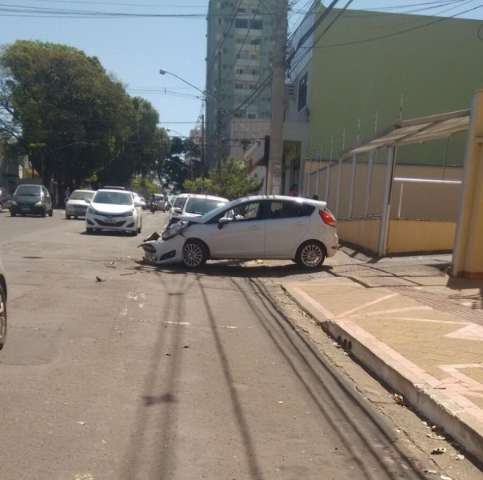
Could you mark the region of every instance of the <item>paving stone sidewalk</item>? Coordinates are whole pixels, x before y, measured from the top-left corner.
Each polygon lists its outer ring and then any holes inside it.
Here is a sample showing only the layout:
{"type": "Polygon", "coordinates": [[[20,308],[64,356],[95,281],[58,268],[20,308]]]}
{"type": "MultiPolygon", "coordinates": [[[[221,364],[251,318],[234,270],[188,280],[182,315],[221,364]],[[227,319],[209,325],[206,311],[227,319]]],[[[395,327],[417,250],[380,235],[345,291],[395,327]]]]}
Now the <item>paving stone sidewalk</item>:
{"type": "Polygon", "coordinates": [[[340,263],[335,261],[328,275],[302,280],[283,282],[284,288],[303,308],[307,310],[365,366],[403,396],[411,406],[443,428],[478,459],[483,458],[483,284],[451,280],[445,272],[447,266],[444,261],[431,263],[409,259],[400,261],[340,263]]]}

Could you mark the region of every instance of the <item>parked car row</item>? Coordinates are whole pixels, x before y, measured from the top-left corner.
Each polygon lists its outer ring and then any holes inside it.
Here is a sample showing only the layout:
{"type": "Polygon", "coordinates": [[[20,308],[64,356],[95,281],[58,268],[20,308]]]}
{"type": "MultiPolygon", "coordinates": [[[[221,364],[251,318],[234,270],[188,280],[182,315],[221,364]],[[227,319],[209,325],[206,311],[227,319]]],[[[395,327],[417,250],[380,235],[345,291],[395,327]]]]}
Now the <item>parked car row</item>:
{"type": "Polygon", "coordinates": [[[313,269],[319,268],[327,257],[335,255],[338,247],[338,238],[335,218],[324,202],[295,197],[273,196],[256,196],[243,198],[230,202],[226,199],[201,195],[182,194],[178,196],[174,202],[167,228],[159,238],[146,240],[141,246],[144,251],[144,261],[154,264],[182,263],[189,269],[201,267],[208,259],[291,259],[303,267],[313,269]]]}

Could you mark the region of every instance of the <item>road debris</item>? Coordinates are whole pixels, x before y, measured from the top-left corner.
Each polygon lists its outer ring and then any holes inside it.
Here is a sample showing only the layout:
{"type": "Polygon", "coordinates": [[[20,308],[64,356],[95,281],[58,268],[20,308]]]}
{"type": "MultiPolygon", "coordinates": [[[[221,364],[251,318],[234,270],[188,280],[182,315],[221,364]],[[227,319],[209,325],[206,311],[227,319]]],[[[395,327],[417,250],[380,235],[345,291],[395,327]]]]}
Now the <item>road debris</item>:
{"type": "Polygon", "coordinates": [[[457,454],[455,457],[456,460],[459,461],[464,460],[465,458],[465,456],[461,454],[457,454]]]}
{"type": "Polygon", "coordinates": [[[76,422],[78,425],[85,426],[86,424],[86,422],[84,421],[78,421],[76,422]]]}
{"type": "Polygon", "coordinates": [[[424,468],[423,473],[428,474],[437,475],[438,472],[436,470],[430,469],[425,469],[424,468]]]}
{"type": "Polygon", "coordinates": [[[447,451],[447,449],[443,447],[437,447],[439,448],[434,448],[431,452],[432,455],[441,455],[446,453],[447,451]]]}
{"type": "Polygon", "coordinates": [[[402,395],[395,393],[394,392],[393,396],[395,403],[399,405],[404,405],[404,397],[402,395]]]}
{"type": "Polygon", "coordinates": [[[106,280],[101,278],[98,276],[96,276],[96,282],[101,283],[106,281],[106,280]]]}

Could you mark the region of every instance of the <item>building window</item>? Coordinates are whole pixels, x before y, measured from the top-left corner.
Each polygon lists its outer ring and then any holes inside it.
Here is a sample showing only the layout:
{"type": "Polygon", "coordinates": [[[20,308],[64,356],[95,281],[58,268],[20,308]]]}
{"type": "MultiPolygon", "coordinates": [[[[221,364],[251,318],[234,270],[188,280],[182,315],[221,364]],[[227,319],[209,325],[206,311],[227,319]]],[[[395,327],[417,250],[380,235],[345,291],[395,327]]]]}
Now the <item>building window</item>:
{"type": "Polygon", "coordinates": [[[235,27],[245,29],[249,27],[249,20],[247,19],[236,19],[235,23],[235,27]]]}
{"type": "Polygon", "coordinates": [[[308,83],[308,73],[305,73],[301,79],[300,80],[298,86],[298,111],[300,111],[306,107],[307,105],[308,83]]]}

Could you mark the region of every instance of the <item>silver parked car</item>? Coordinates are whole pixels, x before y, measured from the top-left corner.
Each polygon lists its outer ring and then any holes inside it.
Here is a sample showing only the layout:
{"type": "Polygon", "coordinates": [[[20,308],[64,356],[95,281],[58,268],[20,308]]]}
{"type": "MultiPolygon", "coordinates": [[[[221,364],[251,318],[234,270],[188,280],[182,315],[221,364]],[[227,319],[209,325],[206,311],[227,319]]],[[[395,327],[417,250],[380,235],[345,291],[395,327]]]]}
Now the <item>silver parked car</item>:
{"type": "Polygon", "coordinates": [[[0,351],[5,344],[7,332],[7,289],[6,276],[2,265],[0,260],[0,351]]]}
{"type": "Polygon", "coordinates": [[[86,212],[95,194],[95,191],[89,190],[75,190],[70,196],[66,203],[65,210],[65,215],[68,220],[72,217],[76,218],[81,217],[85,217],[86,212]]]}

